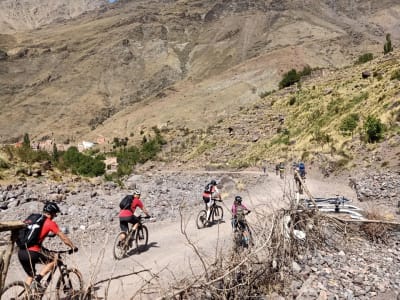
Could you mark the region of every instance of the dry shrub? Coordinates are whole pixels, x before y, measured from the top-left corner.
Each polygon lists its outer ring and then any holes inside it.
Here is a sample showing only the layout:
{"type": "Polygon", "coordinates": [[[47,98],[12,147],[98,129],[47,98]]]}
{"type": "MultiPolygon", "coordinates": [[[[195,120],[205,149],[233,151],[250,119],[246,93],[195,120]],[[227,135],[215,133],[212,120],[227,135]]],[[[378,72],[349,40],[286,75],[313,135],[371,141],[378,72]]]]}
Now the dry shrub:
{"type": "Polygon", "coordinates": [[[272,215],[258,214],[256,223],[250,224],[254,239],[254,245],[248,249],[233,245],[231,252],[227,256],[225,251],[215,251],[220,254],[214,258],[212,263],[207,265],[207,273],[199,276],[190,283],[191,279],[187,278],[175,284],[175,289],[161,299],[240,299],[261,298],[274,292],[284,294],[284,288],[294,276],[293,263],[300,256],[310,249],[319,248],[325,244],[325,218],[315,210],[305,210],[301,207],[291,205],[291,209],[281,209],[272,215]],[[306,235],[305,239],[297,238],[299,231],[306,235]],[[283,222],[284,219],[288,220],[290,216],[290,222],[283,222]]]}
{"type": "MultiPolygon", "coordinates": [[[[362,231],[366,234],[367,238],[374,242],[381,242],[386,243],[388,239],[389,227],[390,226],[380,223],[374,223],[370,222],[372,223],[363,223],[360,227],[362,231]]],[[[376,208],[372,208],[366,212],[366,218],[370,220],[384,221],[385,219],[381,212],[379,212],[376,208]]]]}

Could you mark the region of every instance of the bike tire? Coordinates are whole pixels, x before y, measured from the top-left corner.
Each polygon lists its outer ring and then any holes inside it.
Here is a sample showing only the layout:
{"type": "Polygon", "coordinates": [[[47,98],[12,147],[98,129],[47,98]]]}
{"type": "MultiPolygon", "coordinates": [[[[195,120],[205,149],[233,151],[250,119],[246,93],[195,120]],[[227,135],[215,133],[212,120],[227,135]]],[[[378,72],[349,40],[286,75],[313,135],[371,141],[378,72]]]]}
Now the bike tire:
{"type": "Polygon", "coordinates": [[[206,227],[207,221],[207,214],[206,210],[201,210],[198,214],[196,218],[196,224],[198,229],[202,229],[202,228],[206,227]]]}
{"type": "Polygon", "coordinates": [[[215,206],[213,210],[213,216],[212,214],[213,223],[214,221],[219,222],[223,220],[223,208],[220,206],[215,206]]]}
{"type": "Polygon", "coordinates": [[[114,243],[113,251],[113,255],[116,260],[119,260],[123,258],[126,254],[129,248],[129,246],[127,243],[127,239],[129,238],[129,234],[127,234],[124,232],[120,232],[117,236],[114,243]],[[126,236],[124,242],[120,243],[121,240],[120,237],[123,234],[127,235],[126,236]]]}
{"type": "Polygon", "coordinates": [[[146,226],[145,225],[141,225],[141,227],[137,229],[135,240],[137,253],[142,253],[140,252],[144,251],[148,244],[148,230],[146,226]]]}
{"type": "Polygon", "coordinates": [[[83,282],[82,275],[79,270],[73,268],[71,269],[67,269],[65,274],[61,275],[56,284],[56,300],[76,300],[80,299],[83,294],[83,282]]]}
{"type": "Polygon", "coordinates": [[[31,298],[31,292],[30,288],[25,282],[21,281],[15,281],[5,286],[1,293],[0,298],[0,299],[17,300],[30,300],[31,298]]]}

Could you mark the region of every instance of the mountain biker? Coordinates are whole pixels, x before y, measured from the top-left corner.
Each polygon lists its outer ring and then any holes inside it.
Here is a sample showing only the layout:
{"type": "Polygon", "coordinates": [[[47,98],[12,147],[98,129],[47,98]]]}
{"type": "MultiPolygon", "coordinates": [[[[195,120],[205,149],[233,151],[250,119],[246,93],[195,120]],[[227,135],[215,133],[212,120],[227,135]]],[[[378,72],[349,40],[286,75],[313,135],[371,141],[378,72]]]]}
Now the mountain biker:
{"type": "Polygon", "coordinates": [[[238,231],[238,227],[244,229],[243,231],[243,235],[246,241],[250,240],[249,239],[249,232],[245,229],[247,228],[246,224],[245,215],[251,212],[242,202],[242,197],[238,195],[239,196],[235,196],[234,202],[231,209],[232,215],[233,216],[232,221],[232,227],[234,231],[238,231]]]}
{"type": "Polygon", "coordinates": [[[219,191],[217,187],[217,181],[213,179],[207,184],[205,189],[203,193],[203,200],[206,206],[207,216],[207,221],[209,220],[210,212],[211,212],[210,207],[214,204],[215,200],[221,200],[220,192],[219,191]]]}
{"type": "Polygon", "coordinates": [[[126,233],[127,233],[129,228],[128,223],[131,223],[133,226],[133,230],[136,230],[138,226],[139,222],[139,218],[134,215],[136,208],[139,207],[145,214],[147,218],[151,218],[148,212],[140,198],[141,194],[140,190],[135,189],[133,193],[133,197],[131,205],[128,209],[121,209],[119,215],[120,227],[121,231],[125,233],[124,235],[121,235],[123,241],[126,237],[126,233]]]}
{"type": "Polygon", "coordinates": [[[284,169],[285,171],[285,166],[283,162],[280,162],[278,167],[279,169],[280,178],[283,179],[284,169]]]}
{"type": "Polygon", "coordinates": [[[71,248],[70,253],[78,251],[78,248],[74,246],[73,242],[60,230],[58,224],[53,220],[61,210],[55,202],[46,202],[43,208],[43,214],[46,218],[41,229],[39,237],[38,244],[32,246],[25,249],[18,249],[18,258],[24,270],[28,276],[25,282],[29,286],[34,282],[39,290],[41,288],[40,281],[46,274],[54,269],[57,261],[57,257],[52,255],[41,246],[43,241],[51,231],[54,235],[58,235],[65,245],[69,246],[71,248]],[[40,263],[45,265],[39,274],[36,274],[35,264],[40,263]]]}

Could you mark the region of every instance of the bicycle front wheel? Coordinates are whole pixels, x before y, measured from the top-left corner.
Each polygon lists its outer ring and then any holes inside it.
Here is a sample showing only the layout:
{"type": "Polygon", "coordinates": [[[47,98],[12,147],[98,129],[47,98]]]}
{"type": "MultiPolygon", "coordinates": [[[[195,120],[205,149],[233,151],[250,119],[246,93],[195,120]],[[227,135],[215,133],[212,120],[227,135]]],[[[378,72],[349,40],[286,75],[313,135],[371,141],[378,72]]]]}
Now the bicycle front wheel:
{"type": "Polygon", "coordinates": [[[129,246],[127,242],[126,241],[129,237],[129,235],[123,232],[120,232],[117,236],[114,243],[113,254],[114,258],[117,260],[119,260],[123,258],[128,250],[129,246]],[[122,236],[125,235],[125,239],[123,240],[122,241],[122,236]]]}
{"type": "Polygon", "coordinates": [[[201,210],[198,214],[196,220],[196,224],[198,229],[200,229],[206,227],[207,221],[207,214],[206,210],[201,210]]]}
{"type": "Polygon", "coordinates": [[[142,225],[141,227],[137,229],[136,236],[136,240],[135,238],[136,244],[136,248],[138,253],[144,251],[147,246],[148,242],[148,230],[146,226],[142,225]]]}
{"type": "Polygon", "coordinates": [[[30,298],[30,289],[28,285],[21,281],[16,281],[6,285],[1,294],[1,295],[0,299],[17,300],[29,300],[30,298]]]}
{"type": "Polygon", "coordinates": [[[56,300],[79,300],[82,295],[83,288],[83,284],[82,275],[79,270],[75,269],[68,269],[65,274],[60,277],[57,282],[56,287],[56,300]]]}
{"type": "Polygon", "coordinates": [[[223,220],[223,208],[220,206],[215,206],[214,210],[213,211],[213,221],[219,222],[223,220]]]}

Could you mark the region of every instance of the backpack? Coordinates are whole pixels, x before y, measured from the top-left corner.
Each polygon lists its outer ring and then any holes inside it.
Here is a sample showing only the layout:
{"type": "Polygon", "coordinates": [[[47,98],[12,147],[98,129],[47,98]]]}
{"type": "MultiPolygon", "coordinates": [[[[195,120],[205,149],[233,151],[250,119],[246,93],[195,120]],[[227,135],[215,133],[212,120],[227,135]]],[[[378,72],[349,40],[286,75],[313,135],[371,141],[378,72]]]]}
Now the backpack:
{"type": "Polygon", "coordinates": [[[17,246],[21,249],[26,249],[32,246],[36,245],[40,245],[39,242],[40,233],[42,229],[44,223],[47,218],[44,214],[31,214],[23,221],[27,226],[24,228],[19,230],[18,235],[16,242],[17,246]]]}
{"type": "Polygon", "coordinates": [[[305,176],[305,166],[303,162],[300,162],[299,165],[299,172],[301,176],[305,176]]]}
{"type": "Polygon", "coordinates": [[[130,209],[133,199],[133,195],[127,195],[121,200],[119,205],[121,210],[124,209],[130,209]]]}
{"type": "Polygon", "coordinates": [[[205,187],[204,192],[207,193],[212,193],[212,189],[213,185],[210,183],[208,183],[205,187]]]}

